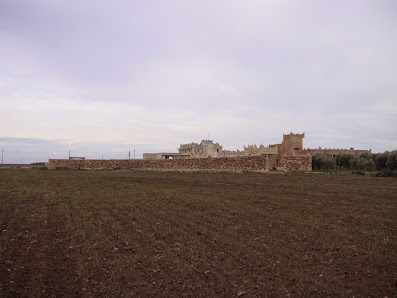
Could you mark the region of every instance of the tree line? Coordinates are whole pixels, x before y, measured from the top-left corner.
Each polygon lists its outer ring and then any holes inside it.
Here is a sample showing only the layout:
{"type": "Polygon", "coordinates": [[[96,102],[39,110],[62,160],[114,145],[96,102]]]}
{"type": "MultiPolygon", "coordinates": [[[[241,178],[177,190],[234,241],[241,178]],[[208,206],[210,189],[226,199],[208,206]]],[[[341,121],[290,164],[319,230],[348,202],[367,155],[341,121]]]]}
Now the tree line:
{"type": "Polygon", "coordinates": [[[334,156],[321,154],[317,153],[312,156],[312,166],[314,170],[321,170],[344,169],[370,171],[376,170],[393,172],[391,171],[397,170],[397,150],[394,151],[375,154],[371,153],[364,153],[358,156],[355,156],[346,154],[342,154],[334,156]]]}

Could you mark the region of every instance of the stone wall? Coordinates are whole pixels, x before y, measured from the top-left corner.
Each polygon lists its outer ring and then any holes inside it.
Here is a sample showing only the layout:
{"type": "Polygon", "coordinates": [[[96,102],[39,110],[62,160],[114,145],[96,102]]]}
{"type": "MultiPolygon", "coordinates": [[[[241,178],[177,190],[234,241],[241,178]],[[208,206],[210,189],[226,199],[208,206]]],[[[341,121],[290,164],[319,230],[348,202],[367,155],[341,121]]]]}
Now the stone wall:
{"type": "Polygon", "coordinates": [[[345,154],[349,155],[358,156],[364,153],[371,153],[371,149],[369,150],[364,150],[344,149],[324,148],[320,148],[316,149],[306,149],[302,150],[302,153],[314,155],[314,154],[318,154],[331,155],[335,156],[341,154],[345,154]]]}
{"type": "Polygon", "coordinates": [[[253,172],[257,171],[262,172],[269,172],[269,160],[268,156],[254,156],[252,157],[216,158],[184,159],[156,160],[145,160],[141,159],[127,160],[79,160],[57,159],[50,159],[46,166],[50,169],[59,168],[84,169],[111,169],[117,168],[151,170],[178,171],[223,171],[234,172],[249,171],[253,172]]]}
{"type": "Polygon", "coordinates": [[[312,170],[312,156],[309,154],[305,155],[287,156],[285,158],[284,170],[287,172],[300,171],[304,171],[311,172],[312,170]]]}

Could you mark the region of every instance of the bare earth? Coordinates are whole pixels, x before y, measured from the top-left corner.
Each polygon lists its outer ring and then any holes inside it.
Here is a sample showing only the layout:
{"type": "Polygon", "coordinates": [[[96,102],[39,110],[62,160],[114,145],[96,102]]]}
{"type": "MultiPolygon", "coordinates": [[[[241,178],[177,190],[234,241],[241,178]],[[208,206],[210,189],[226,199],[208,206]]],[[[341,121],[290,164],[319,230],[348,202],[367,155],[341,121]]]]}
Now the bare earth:
{"type": "Polygon", "coordinates": [[[225,296],[337,296],[358,297],[362,296],[391,297],[397,295],[397,179],[366,176],[344,175],[288,174],[284,175],[209,173],[172,173],[125,171],[70,171],[20,170],[2,169],[0,175],[0,296],[141,296],[225,296]]]}

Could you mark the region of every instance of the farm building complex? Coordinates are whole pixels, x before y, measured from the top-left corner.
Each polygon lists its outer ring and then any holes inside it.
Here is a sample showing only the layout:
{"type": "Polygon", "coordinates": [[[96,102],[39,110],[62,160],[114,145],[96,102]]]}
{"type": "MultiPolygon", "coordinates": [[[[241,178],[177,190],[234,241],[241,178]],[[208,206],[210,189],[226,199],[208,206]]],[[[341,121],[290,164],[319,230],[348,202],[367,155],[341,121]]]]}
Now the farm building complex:
{"type": "Polygon", "coordinates": [[[210,140],[203,140],[199,143],[181,144],[177,152],[173,153],[143,153],[143,159],[123,159],[99,160],[69,157],[69,159],[50,159],[46,166],[50,168],[101,169],[110,168],[122,168],[146,170],[167,171],[224,171],[239,172],[243,171],[260,172],[268,172],[272,170],[287,171],[312,171],[312,155],[316,153],[322,153],[328,155],[346,154],[357,155],[372,151],[370,150],[338,149],[303,149],[303,142],[304,134],[298,134],[290,133],[283,135],[283,141],[279,144],[273,144],[266,147],[262,145],[258,146],[254,145],[250,145],[241,150],[232,151],[228,150],[223,150],[223,146],[210,140]]]}
{"type": "Polygon", "coordinates": [[[303,143],[304,133],[300,134],[295,134],[291,132],[290,134],[284,134],[282,143],[278,144],[272,144],[266,147],[262,145],[249,145],[242,150],[231,151],[229,150],[223,150],[223,146],[210,140],[203,140],[199,143],[195,143],[181,144],[177,153],[168,153],[164,152],[158,153],[143,153],[143,159],[151,160],[156,159],[175,159],[198,158],[213,158],[236,157],[261,156],[266,155],[269,159],[269,165],[270,169],[274,168],[281,169],[285,166],[286,157],[293,156],[312,155],[318,153],[329,155],[347,154],[357,156],[363,153],[370,152],[372,150],[354,150],[353,148],[347,149],[325,149],[321,148],[313,149],[303,149],[303,143]]]}

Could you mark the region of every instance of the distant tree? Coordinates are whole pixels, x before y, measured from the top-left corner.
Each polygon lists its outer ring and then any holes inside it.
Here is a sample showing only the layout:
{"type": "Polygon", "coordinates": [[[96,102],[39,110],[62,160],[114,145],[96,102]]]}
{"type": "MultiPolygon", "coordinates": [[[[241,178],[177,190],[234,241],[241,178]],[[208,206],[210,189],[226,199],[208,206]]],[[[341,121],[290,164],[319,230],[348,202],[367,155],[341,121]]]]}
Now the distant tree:
{"type": "Polygon", "coordinates": [[[347,169],[349,169],[350,165],[350,161],[355,157],[352,155],[345,154],[344,159],[344,167],[347,169]]]}
{"type": "Polygon", "coordinates": [[[386,165],[388,169],[388,170],[393,171],[397,169],[397,150],[393,151],[388,154],[387,162],[386,160],[386,165]]]}
{"type": "Polygon", "coordinates": [[[364,164],[366,161],[366,159],[362,157],[359,157],[358,164],[358,169],[360,170],[364,170],[364,164]]]}
{"type": "Polygon", "coordinates": [[[334,157],[332,156],[326,156],[324,159],[324,165],[328,172],[329,169],[335,169],[336,167],[336,161],[334,157]]]}
{"type": "Polygon", "coordinates": [[[376,169],[386,169],[392,171],[397,169],[397,150],[395,151],[382,153],[380,154],[373,154],[368,152],[364,153],[359,156],[355,156],[346,154],[341,154],[334,157],[332,156],[320,154],[314,154],[312,157],[312,163],[313,169],[318,170],[324,170],[335,169],[336,167],[343,168],[354,170],[359,170],[372,171],[376,169]]]}
{"type": "Polygon", "coordinates": [[[313,169],[318,170],[322,169],[323,167],[323,160],[322,156],[324,155],[320,154],[317,153],[312,156],[312,165],[313,169]]]}
{"type": "Polygon", "coordinates": [[[313,169],[318,170],[325,169],[323,170],[335,169],[336,165],[336,161],[335,157],[321,154],[314,154],[312,157],[312,165],[313,169]]]}
{"type": "Polygon", "coordinates": [[[376,168],[379,170],[383,170],[387,168],[386,163],[388,158],[389,152],[386,151],[386,152],[379,154],[378,153],[375,159],[376,168]]]}
{"type": "Polygon", "coordinates": [[[351,170],[357,170],[359,169],[359,165],[360,159],[358,156],[355,156],[351,158],[349,162],[349,166],[351,170]]]}
{"type": "Polygon", "coordinates": [[[360,154],[361,155],[358,157],[363,158],[366,160],[372,159],[372,155],[374,154],[367,152],[360,154]]]}
{"type": "Polygon", "coordinates": [[[371,159],[365,160],[363,164],[363,169],[367,171],[373,171],[376,167],[375,163],[372,158],[371,159]]]}
{"type": "Polygon", "coordinates": [[[343,156],[342,154],[338,154],[335,158],[336,164],[336,166],[340,167],[338,168],[341,169],[343,165],[343,156]]]}
{"type": "Polygon", "coordinates": [[[336,165],[340,168],[338,169],[342,169],[342,167],[347,168],[350,166],[349,161],[352,156],[353,155],[342,154],[340,154],[335,157],[336,165]]]}
{"type": "Polygon", "coordinates": [[[350,159],[354,156],[346,154],[342,154],[341,156],[340,154],[339,161],[340,166],[339,164],[339,166],[347,169],[350,167],[350,159]]]}
{"type": "Polygon", "coordinates": [[[375,158],[376,158],[378,154],[371,153],[371,158],[375,163],[375,158]]]}

